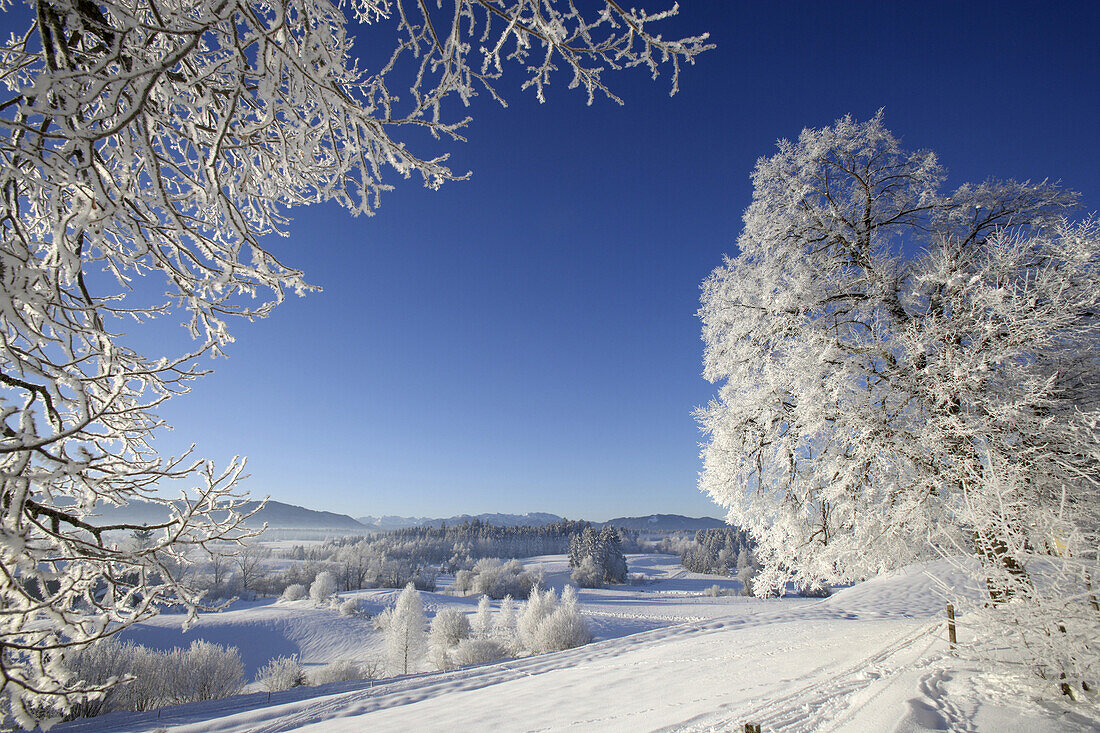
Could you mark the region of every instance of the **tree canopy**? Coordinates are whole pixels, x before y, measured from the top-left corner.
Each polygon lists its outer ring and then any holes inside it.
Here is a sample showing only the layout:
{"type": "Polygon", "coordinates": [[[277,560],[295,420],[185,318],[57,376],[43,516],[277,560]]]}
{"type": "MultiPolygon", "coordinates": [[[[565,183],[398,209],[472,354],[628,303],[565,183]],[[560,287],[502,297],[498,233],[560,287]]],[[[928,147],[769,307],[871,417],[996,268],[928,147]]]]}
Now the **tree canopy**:
{"type": "MultiPolygon", "coordinates": [[[[1096,429],[1100,395],[1100,234],[1095,221],[1069,222],[1063,218],[1078,197],[1051,184],[993,180],[943,191],[944,172],[933,152],[905,150],[884,126],[882,114],[864,123],[845,117],[828,128],[804,130],[796,142],[781,141],[777,155],[758,161],[737,255],[715,270],[703,285],[702,306],[705,376],[720,384],[717,398],[696,413],[706,436],[700,487],[728,510],[731,522],[750,529],[763,570],[753,583],[758,594],[782,591],[786,583],[844,582],[898,566],[931,551],[972,556],[983,566],[991,606],[1011,598],[1050,601],[1028,573],[1056,556],[1063,605],[1042,619],[1030,618],[1029,649],[1038,638],[1061,639],[1096,627],[1085,597],[1096,564],[1099,471],[1096,429]]],[[[1061,659],[1058,674],[1083,674],[1096,649],[1071,664],[1061,659]]]]}

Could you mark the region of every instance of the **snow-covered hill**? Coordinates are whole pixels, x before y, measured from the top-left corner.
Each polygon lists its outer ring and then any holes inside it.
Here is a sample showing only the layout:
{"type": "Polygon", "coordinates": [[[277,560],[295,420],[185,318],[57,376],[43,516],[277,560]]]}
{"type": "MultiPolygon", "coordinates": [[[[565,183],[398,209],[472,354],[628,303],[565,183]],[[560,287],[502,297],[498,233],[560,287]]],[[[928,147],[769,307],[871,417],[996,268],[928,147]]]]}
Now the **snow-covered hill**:
{"type": "MultiPolygon", "coordinates": [[[[977,686],[975,672],[947,653],[942,620],[943,588],[957,601],[976,595],[976,585],[966,574],[943,562],[922,564],[842,590],[827,599],[759,599],[703,594],[713,584],[736,591],[737,580],[687,573],[673,556],[631,555],[629,571],[646,575],[647,584],[581,591],[580,602],[596,635],[595,643],[572,650],[441,673],[424,673],[390,680],[347,682],[271,694],[261,693],[137,714],[115,714],[58,726],[63,731],[147,731],[159,728],[178,733],[307,731],[337,733],[367,730],[466,731],[573,730],[596,731],[741,731],[745,722],[759,722],[766,731],[1053,731],[1096,730],[1094,722],[1053,705],[994,699],[977,686]]],[[[184,638],[166,615],[130,633],[132,638],[163,647],[200,636],[239,645],[251,669],[266,654],[299,653],[307,663],[316,664],[336,658],[368,658],[378,653],[380,638],[362,621],[300,603],[251,603],[206,618],[184,638]]],[[[563,556],[547,556],[527,561],[543,567],[551,586],[565,582],[568,570],[563,556]]],[[[447,604],[473,613],[476,599],[424,593],[429,615],[447,604]]],[[[354,593],[372,613],[392,602],[396,590],[368,590],[354,593]]],[[[964,618],[960,640],[967,640],[964,618]]]]}
{"type": "MultiPolygon", "coordinates": [[[[350,516],[326,511],[314,510],[269,499],[265,505],[245,522],[249,527],[258,527],[266,523],[270,529],[306,529],[335,531],[363,532],[368,530],[350,516]]],[[[154,524],[167,521],[168,513],[164,505],[150,502],[132,501],[124,506],[98,505],[96,511],[95,524],[112,524],[125,522],[136,524],[154,524]]],[[[245,514],[255,510],[262,502],[250,501],[242,504],[238,511],[245,514]]]]}

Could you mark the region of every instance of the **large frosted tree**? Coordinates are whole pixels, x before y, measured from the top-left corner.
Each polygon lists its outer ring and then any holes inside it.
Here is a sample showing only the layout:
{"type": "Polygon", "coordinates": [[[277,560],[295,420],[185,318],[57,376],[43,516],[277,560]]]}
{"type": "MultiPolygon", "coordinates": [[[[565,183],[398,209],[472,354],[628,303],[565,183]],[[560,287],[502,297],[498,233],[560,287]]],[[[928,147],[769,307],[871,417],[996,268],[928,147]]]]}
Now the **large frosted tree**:
{"type": "MultiPolygon", "coordinates": [[[[447,98],[467,104],[478,93],[500,100],[497,82],[510,65],[541,100],[554,72],[588,95],[615,98],[604,82],[608,72],[626,67],[667,68],[675,91],[680,67],[706,48],[704,37],[665,41],[650,28],[676,10],[650,16],[606,0],[580,10],[569,0],[356,0],[347,5],[319,0],[30,0],[27,26],[0,45],[0,162],[0,585],[0,691],[20,724],[32,724],[31,708],[68,705],[86,689],[61,666],[61,653],[148,615],[166,600],[194,607],[200,598],[179,576],[187,548],[242,535],[236,488],[242,462],[219,469],[191,456],[161,457],[152,446],[160,403],[189,389],[202,370],[196,358],[224,353],[232,319],[263,317],[288,294],[311,290],[300,270],[274,257],[262,237],[281,232],[292,206],[333,200],[355,213],[372,213],[391,180],[416,176],[431,188],[456,177],[441,157],[415,153],[418,133],[459,141],[468,118],[450,116],[447,98]],[[97,523],[95,503],[124,504],[136,498],[166,502],[157,489],[173,482],[187,492],[165,508],[169,518],[138,551],[111,539],[136,527],[97,523]],[[168,353],[144,353],[124,331],[182,315],[189,337],[168,353]],[[352,13],[374,67],[356,61],[345,13],[352,13]]],[[[0,8],[27,18],[8,0],[0,0],[0,8]]]]}
{"type": "Polygon", "coordinates": [[[1030,650],[1050,640],[1063,650],[1036,663],[1047,674],[1083,677],[1097,656],[1095,602],[1087,598],[1097,562],[1098,480],[1096,419],[1100,395],[1100,237],[1094,221],[1071,224],[1061,218],[1076,197],[1052,185],[997,180],[943,191],[944,174],[933,152],[907,150],[885,129],[881,113],[866,123],[844,118],[827,128],[804,130],[796,142],[780,141],[778,154],[758,161],[736,257],[730,258],[704,282],[702,300],[705,376],[721,385],[716,399],[696,413],[706,436],[700,487],[729,511],[729,520],[750,530],[764,567],[753,583],[757,594],[781,592],[786,582],[849,581],[904,563],[928,548],[971,555],[982,565],[991,609],[1013,598],[1018,608],[1048,608],[1017,627],[1030,650]],[[1054,594],[1032,582],[1032,570],[1054,560],[1060,579],[1054,594]]]}

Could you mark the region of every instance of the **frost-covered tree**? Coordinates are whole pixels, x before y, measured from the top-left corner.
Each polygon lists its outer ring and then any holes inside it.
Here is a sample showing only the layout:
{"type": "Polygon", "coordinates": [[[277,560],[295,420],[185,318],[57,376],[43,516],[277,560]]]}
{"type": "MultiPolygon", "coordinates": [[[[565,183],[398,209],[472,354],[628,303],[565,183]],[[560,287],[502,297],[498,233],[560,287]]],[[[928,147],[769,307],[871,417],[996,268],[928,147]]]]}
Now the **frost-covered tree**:
{"type": "Polygon", "coordinates": [[[387,654],[391,670],[396,674],[406,674],[416,670],[426,650],[426,621],[421,596],[413,584],[409,583],[400,594],[389,618],[386,633],[387,654]]]}
{"type": "Polygon", "coordinates": [[[451,651],[458,645],[460,641],[469,637],[471,629],[469,620],[465,614],[456,608],[448,607],[439,610],[433,618],[430,625],[429,640],[429,652],[432,665],[441,670],[446,670],[451,668],[455,665],[451,658],[451,651]]]}
{"type": "Polygon", "coordinates": [[[418,134],[459,141],[468,118],[449,116],[448,98],[466,105],[478,92],[503,102],[496,87],[507,66],[513,66],[541,101],[555,70],[588,95],[615,98],[605,82],[607,72],[625,67],[668,68],[675,92],[681,66],[706,49],[705,37],[668,40],[652,32],[653,24],[676,11],[648,14],[605,0],[581,11],[568,0],[354,0],[347,6],[327,0],[28,0],[29,14],[4,1],[0,6],[26,27],[0,44],[0,198],[0,520],[0,606],[0,689],[21,724],[34,724],[28,708],[71,703],[81,696],[59,673],[58,653],[101,637],[111,625],[147,618],[163,600],[195,608],[199,593],[178,577],[176,560],[184,548],[242,536],[237,484],[244,463],[235,460],[222,470],[190,456],[160,457],[150,441],[162,422],[155,411],[165,400],[187,391],[200,374],[199,356],[225,354],[232,318],[262,318],[288,294],[311,290],[299,270],[278,260],[260,239],[285,230],[288,207],[334,200],[353,213],[373,213],[391,178],[417,177],[433,188],[455,177],[442,156],[416,155],[418,134]],[[95,504],[124,505],[135,498],[166,503],[166,522],[152,526],[153,544],[138,550],[115,543],[109,534],[139,527],[96,522],[95,504]],[[124,331],[182,317],[192,342],[166,354],[144,354],[124,331]],[[359,61],[353,49],[346,12],[353,14],[382,62],[359,61]],[[165,482],[186,492],[171,503],[155,490],[165,482]]]}
{"type": "Polygon", "coordinates": [[[336,578],[334,574],[327,571],[319,572],[310,587],[309,591],[309,595],[312,601],[318,605],[326,603],[330,600],[335,593],[337,588],[336,578]]]}
{"type": "Polygon", "coordinates": [[[308,591],[304,585],[295,583],[287,586],[283,591],[281,596],[281,600],[288,601],[295,601],[303,599],[308,595],[308,591]]]}
{"type": "Polygon", "coordinates": [[[567,649],[586,644],[593,639],[587,624],[577,605],[576,589],[571,586],[564,586],[560,601],[552,589],[543,590],[537,589],[533,590],[518,621],[518,636],[520,644],[528,653],[537,654],[567,649]]]}
{"type": "Polygon", "coordinates": [[[582,532],[572,537],[568,553],[570,565],[574,570],[572,577],[573,581],[584,587],[598,587],[606,583],[624,583],[627,575],[627,563],[622,548],[622,540],[617,530],[609,524],[597,533],[591,526],[585,526],[582,532]]]}
{"type": "Polygon", "coordinates": [[[256,681],[263,690],[270,692],[283,691],[308,684],[308,677],[297,655],[290,656],[280,656],[273,659],[257,671],[256,681]]]}
{"type": "Polygon", "coordinates": [[[241,593],[248,594],[255,590],[257,584],[263,577],[265,573],[265,561],[270,552],[263,546],[253,542],[249,542],[233,552],[230,558],[237,571],[237,580],[241,593]]]}
{"type": "Polygon", "coordinates": [[[507,649],[514,649],[518,634],[517,627],[517,612],[514,600],[510,595],[504,597],[501,602],[499,611],[493,626],[493,638],[507,649]]]}
{"type": "Polygon", "coordinates": [[[480,638],[486,638],[491,634],[493,624],[492,615],[491,601],[488,595],[482,595],[479,601],[477,610],[472,627],[475,634],[480,638]]]}
{"type": "MultiPolygon", "coordinates": [[[[1030,575],[1053,561],[1071,605],[1084,613],[1090,574],[1096,575],[1100,468],[1095,433],[1086,429],[1100,406],[1100,240],[1094,221],[1072,224],[1061,218],[1077,197],[1051,185],[999,180],[942,191],[944,172],[930,151],[905,151],[884,126],[881,113],[866,123],[844,118],[829,128],[803,131],[797,142],[781,141],[778,154],[758,161],[737,254],[703,283],[702,309],[706,377],[721,384],[717,398],[697,414],[707,436],[700,487],[728,510],[730,523],[749,528],[762,569],[752,582],[757,595],[780,591],[788,580],[804,586],[850,580],[903,563],[930,547],[971,555],[984,568],[990,608],[1015,598],[1012,614],[1025,635],[1046,633],[1020,623],[1046,591],[1030,575]]],[[[1075,611],[1052,620],[1055,639],[1073,637],[1075,611]]],[[[1099,649],[1078,645],[1076,655],[1096,659],[1099,649]]]]}

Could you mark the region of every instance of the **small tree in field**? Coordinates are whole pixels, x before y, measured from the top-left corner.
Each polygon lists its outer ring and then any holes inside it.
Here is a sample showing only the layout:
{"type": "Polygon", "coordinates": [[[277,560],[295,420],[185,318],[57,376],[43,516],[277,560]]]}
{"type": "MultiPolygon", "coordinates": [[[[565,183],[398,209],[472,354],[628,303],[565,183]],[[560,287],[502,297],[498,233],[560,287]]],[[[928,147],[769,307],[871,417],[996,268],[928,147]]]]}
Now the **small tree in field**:
{"type": "Polygon", "coordinates": [[[457,609],[453,608],[445,608],[438,611],[432,620],[430,627],[429,641],[431,660],[433,666],[440,670],[447,670],[454,666],[451,656],[451,651],[464,639],[469,637],[471,629],[469,621],[466,615],[457,609]]]}
{"type": "Polygon", "coordinates": [[[313,602],[319,605],[327,602],[335,594],[337,587],[337,583],[334,573],[327,571],[323,571],[318,573],[310,587],[309,592],[310,597],[313,602]]]}
{"type": "Polygon", "coordinates": [[[0,607],[0,689],[19,725],[35,725],[33,710],[74,704],[90,690],[59,674],[59,655],[102,637],[111,625],[147,619],[162,601],[197,608],[201,593],[178,573],[186,549],[245,536],[237,487],[244,461],[235,460],[222,470],[189,455],[161,458],[153,447],[158,405],[188,390],[202,373],[198,358],[225,354],[233,318],[262,318],[289,294],[311,291],[301,271],[280,261],[260,241],[286,229],[288,207],[333,200],[354,213],[373,213],[392,177],[418,177],[432,189],[456,177],[440,157],[419,156],[413,151],[419,133],[458,141],[469,118],[448,118],[447,99],[467,104],[479,91],[503,102],[495,87],[509,63],[515,65],[539,99],[558,68],[588,95],[613,97],[604,72],[634,66],[669,69],[675,92],[681,66],[706,49],[705,36],[669,41],[651,32],[654,23],[676,12],[646,14],[608,0],[582,12],[567,0],[456,0],[446,3],[403,0],[354,0],[347,6],[325,0],[28,0],[27,26],[0,44],[0,198],[0,531],[0,607]],[[123,505],[137,499],[163,504],[165,514],[148,547],[119,546],[110,536],[142,527],[97,522],[96,504],[123,505]],[[123,332],[161,318],[183,319],[187,333],[180,347],[144,354],[123,332]],[[355,58],[346,13],[351,13],[386,60],[371,70],[355,58]],[[165,482],[183,490],[175,500],[156,492],[165,482]]]}
{"type": "Polygon", "coordinates": [[[486,638],[490,635],[493,623],[492,616],[491,601],[487,595],[482,595],[479,601],[477,610],[472,627],[475,634],[480,638],[486,638]]]}
{"type": "Polygon", "coordinates": [[[426,650],[426,621],[420,594],[411,582],[402,591],[388,620],[386,631],[388,660],[393,674],[407,674],[416,670],[426,650]]]}
{"type": "Polygon", "coordinates": [[[864,124],[845,118],[822,130],[805,130],[796,142],[781,141],[777,155],[759,161],[753,174],[754,194],[738,244],[739,252],[705,280],[701,307],[707,378],[722,383],[717,399],[696,414],[708,437],[700,487],[728,509],[731,523],[750,528],[761,569],[751,582],[758,596],[781,591],[789,580],[803,586],[856,579],[907,562],[922,552],[966,553],[981,567],[987,583],[985,640],[1012,638],[1027,667],[1075,694],[1095,685],[1097,616],[1088,590],[1099,569],[1100,479],[1096,426],[1100,399],[1100,232],[1094,221],[1073,224],[1061,218],[1077,197],[1051,185],[998,180],[942,192],[943,171],[930,151],[906,152],[884,126],[881,113],[864,124]]]}

